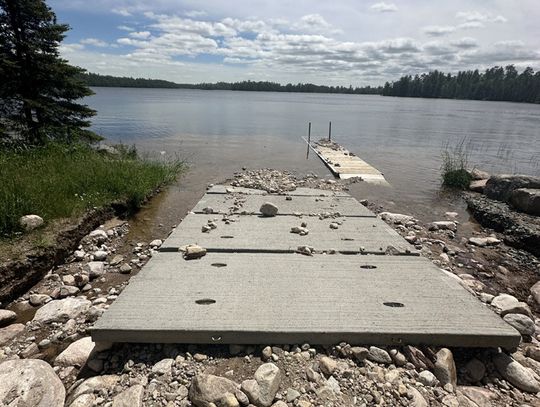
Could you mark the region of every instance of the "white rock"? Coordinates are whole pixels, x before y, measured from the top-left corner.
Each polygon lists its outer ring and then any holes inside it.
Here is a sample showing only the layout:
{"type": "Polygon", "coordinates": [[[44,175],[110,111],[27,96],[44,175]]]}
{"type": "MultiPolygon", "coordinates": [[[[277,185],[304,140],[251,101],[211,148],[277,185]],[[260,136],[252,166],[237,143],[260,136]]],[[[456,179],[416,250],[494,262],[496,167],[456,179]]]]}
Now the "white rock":
{"type": "Polygon", "coordinates": [[[228,379],[208,374],[199,374],[193,378],[191,386],[189,390],[189,399],[196,407],[209,407],[212,402],[215,406],[226,393],[234,394],[237,389],[238,385],[234,382],[228,379]]]}
{"type": "Polygon", "coordinates": [[[324,357],[320,359],[319,363],[320,371],[328,376],[329,376],[333,374],[337,367],[337,362],[331,358],[329,357],[324,357]]]}
{"type": "Polygon", "coordinates": [[[108,237],[107,233],[104,230],[99,229],[92,231],[89,235],[89,237],[95,242],[99,244],[101,244],[107,241],[108,237]]]}
{"type": "Polygon", "coordinates": [[[69,407],[91,407],[95,406],[96,398],[97,397],[93,394],[84,394],[80,396],[69,405],[69,407]]]}
{"type": "Polygon", "coordinates": [[[51,300],[51,296],[44,294],[31,294],[29,297],[29,303],[33,306],[38,306],[42,305],[51,300]]]}
{"type": "Polygon", "coordinates": [[[39,309],[37,311],[32,321],[43,323],[56,322],[64,322],[69,319],[76,318],[88,311],[91,305],[91,301],[81,298],[76,298],[70,297],[60,300],[54,300],[49,302],[39,309]]]}
{"type": "Polygon", "coordinates": [[[0,404],[8,406],[55,407],[64,407],[65,389],[62,383],[55,373],[51,366],[42,360],[28,359],[21,360],[10,360],[0,364],[0,404]]]}
{"type": "Polygon", "coordinates": [[[254,378],[257,382],[259,386],[259,405],[263,407],[267,407],[271,406],[281,383],[281,373],[279,368],[272,363],[265,363],[258,368],[254,374],[254,378]]]}
{"type": "Polygon", "coordinates": [[[432,230],[450,230],[455,232],[457,230],[457,226],[455,222],[451,221],[435,221],[430,224],[429,229],[432,230]]]}
{"type": "Polygon", "coordinates": [[[100,261],[90,261],[92,262],[88,262],[86,266],[88,271],[89,277],[90,279],[94,279],[99,277],[105,274],[105,272],[104,263],[100,261]]]}
{"type": "Polygon", "coordinates": [[[93,253],[94,260],[97,261],[103,261],[107,259],[108,254],[106,251],[102,250],[98,250],[93,253]]]}
{"type": "Polygon", "coordinates": [[[500,243],[500,240],[497,239],[493,237],[472,237],[470,238],[469,239],[469,243],[476,246],[481,247],[491,246],[496,245],[500,243]]]}
{"type": "Polygon", "coordinates": [[[437,379],[434,374],[427,370],[423,370],[418,376],[418,381],[426,386],[431,387],[435,385],[437,381],[437,379]]]}
{"type": "Polygon", "coordinates": [[[18,315],[14,312],[9,310],[0,309],[0,327],[6,326],[7,325],[15,321],[18,315]]]}
{"type": "Polygon", "coordinates": [[[78,250],[74,251],[74,257],[76,261],[82,261],[84,258],[86,253],[82,250],[78,250]]]}
{"type": "Polygon", "coordinates": [[[507,294],[500,294],[492,299],[491,304],[492,305],[500,310],[511,308],[519,303],[519,300],[515,297],[511,295],[507,294]]]}
{"type": "Polygon", "coordinates": [[[412,221],[415,219],[411,216],[402,214],[387,212],[381,212],[379,216],[384,220],[396,224],[404,224],[410,221],[412,221]]]}
{"type": "Polygon", "coordinates": [[[92,353],[102,351],[110,348],[111,344],[105,343],[100,343],[96,345],[89,336],[76,341],[71,344],[61,353],[56,357],[54,364],[57,366],[64,366],[62,367],[74,366],[81,367],[85,365],[92,353]]]}
{"type": "Polygon", "coordinates": [[[76,388],[72,390],[68,397],[66,405],[68,405],[74,400],[78,398],[84,394],[91,394],[103,390],[109,390],[117,384],[121,377],[117,375],[103,375],[99,376],[95,376],[88,379],[79,384],[76,388]]]}
{"type": "Polygon", "coordinates": [[[152,372],[157,374],[160,375],[170,374],[171,372],[172,367],[174,363],[174,359],[168,358],[160,361],[155,364],[152,368],[152,372]]]}
{"type": "Polygon", "coordinates": [[[112,407],[142,407],[143,405],[144,387],[139,384],[131,387],[125,390],[114,397],[112,407]]]}
{"type": "Polygon", "coordinates": [[[44,221],[40,216],[36,215],[26,215],[21,217],[19,221],[20,225],[24,228],[25,231],[30,231],[35,229],[43,225],[44,221]]]}
{"type": "Polygon", "coordinates": [[[162,244],[162,240],[158,239],[154,239],[156,240],[151,241],[149,245],[153,248],[157,248],[161,246],[162,244]]]}
{"type": "Polygon", "coordinates": [[[275,216],[278,212],[278,207],[272,203],[268,202],[266,202],[260,207],[260,211],[263,216],[271,217],[275,216]]]}

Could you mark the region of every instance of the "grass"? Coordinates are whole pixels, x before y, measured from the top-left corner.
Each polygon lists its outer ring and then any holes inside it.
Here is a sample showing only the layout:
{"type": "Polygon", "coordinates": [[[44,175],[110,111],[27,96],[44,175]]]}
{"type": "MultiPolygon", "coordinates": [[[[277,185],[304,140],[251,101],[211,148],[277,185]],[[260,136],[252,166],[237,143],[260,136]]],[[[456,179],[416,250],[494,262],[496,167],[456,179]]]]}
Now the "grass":
{"type": "Polygon", "coordinates": [[[173,181],[183,168],[183,163],[178,160],[166,162],[141,158],[134,148],[119,147],[117,154],[99,152],[86,145],[50,144],[44,147],[22,150],[9,149],[0,152],[0,173],[2,177],[0,184],[0,237],[10,237],[21,232],[19,217],[28,214],[37,214],[47,222],[61,218],[68,218],[81,215],[91,208],[105,206],[115,202],[124,202],[131,211],[137,209],[157,188],[173,181]]]}
{"type": "Polygon", "coordinates": [[[454,147],[450,147],[447,143],[442,152],[442,162],[441,169],[443,185],[450,188],[459,189],[468,189],[472,178],[468,170],[468,153],[464,147],[465,139],[463,139],[454,147]]]}

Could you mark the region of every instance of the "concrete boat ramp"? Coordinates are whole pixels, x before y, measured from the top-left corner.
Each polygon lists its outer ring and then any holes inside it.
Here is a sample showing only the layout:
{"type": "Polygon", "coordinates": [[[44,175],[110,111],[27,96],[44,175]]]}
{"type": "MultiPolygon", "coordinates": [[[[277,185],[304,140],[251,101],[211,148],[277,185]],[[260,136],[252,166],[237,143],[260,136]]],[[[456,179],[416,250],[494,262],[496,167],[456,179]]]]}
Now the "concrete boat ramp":
{"type": "Polygon", "coordinates": [[[218,186],[209,190],[191,212],[163,244],[160,252],[151,259],[97,322],[92,332],[93,339],[99,341],[126,342],[256,344],[333,344],[341,342],[384,345],[417,344],[452,346],[513,348],[519,344],[520,334],[427,259],[422,257],[390,227],[348,194],[302,188],[292,192],[288,196],[267,194],[262,191],[218,186]],[[197,260],[184,260],[181,251],[182,246],[195,243],[207,249],[207,255],[197,260]],[[263,217],[259,212],[260,204],[271,201],[279,208],[278,217],[263,217]],[[307,222],[308,235],[302,236],[289,232],[292,227],[300,225],[307,222]],[[312,246],[314,253],[311,257],[297,252],[298,246],[312,246]],[[200,229],[210,221],[218,227],[204,234],[200,229]]]}

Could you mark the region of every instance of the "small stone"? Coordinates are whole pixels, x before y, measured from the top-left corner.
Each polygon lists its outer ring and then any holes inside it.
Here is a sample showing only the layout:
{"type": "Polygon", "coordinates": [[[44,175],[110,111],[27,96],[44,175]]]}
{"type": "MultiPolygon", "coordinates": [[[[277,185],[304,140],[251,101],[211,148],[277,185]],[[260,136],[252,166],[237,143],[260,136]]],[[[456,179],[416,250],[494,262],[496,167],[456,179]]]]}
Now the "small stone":
{"type": "Polygon", "coordinates": [[[471,382],[478,382],[482,380],[486,372],[486,368],[483,362],[475,358],[473,358],[465,365],[465,369],[467,376],[471,382]]]}
{"type": "Polygon", "coordinates": [[[132,267],[129,264],[125,263],[121,265],[119,269],[120,273],[124,274],[128,274],[132,271],[132,267]]]}
{"type": "Polygon", "coordinates": [[[259,386],[259,405],[263,407],[270,407],[279,388],[281,381],[281,373],[278,367],[272,363],[265,363],[259,367],[255,373],[254,377],[259,386]]]}
{"type": "Polygon", "coordinates": [[[73,286],[63,286],[60,288],[60,292],[59,297],[62,298],[63,298],[76,295],[80,290],[77,287],[73,286]]]}
{"type": "Polygon", "coordinates": [[[20,225],[21,225],[26,232],[31,231],[43,225],[44,223],[44,219],[37,215],[24,215],[26,216],[22,216],[19,220],[20,225]]]}
{"type": "Polygon", "coordinates": [[[290,388],[287,389],[286,398],[287,402],[291,403],[292,402],[301,396],[301,393],[294,389],[290,388]]]}
{"type": "Polygon", "coordinates": [[[436,376],[428,370],[423,370],[418,376],[418,381],[424,385],[428,387],[432,387],[436,384],[437,380],[436,376]]]}
{"type": "Polygon", "coordinates": [[[411,401],[410,407],[427,407],[429,406],[422,394],[415,388],[414,387],[410,387],[408,391],[408,395],[411,401]]]}
{"type": "Polygon", "coordinates": [[[429,230],[444,230],[457,231],[457,226],[455,222],[451,221],[434,221],[436,222],[432,222],[429,226],[429,230]]]}
{"type": "Polygon", "coordinates": [[[240,405],[244,406],[248,406],[250,402],[249,403],[249,399],[245,393],[244,393],[240,390],[236,390],[235,395],[236,398],[240,404],[240,405]]]}
{"type": "Polygon", "coordinates": [[[161,375],[171,374],[171,370],[174,363],[174,359],[168,358],[160,361],[155,364],[152,368],[152,372],[156,374],[161,375]]]}
{"type": "Polygon", "coordinates": [[[519,304],[519,300],[515,297],[508,294],[500,294],[492,299],[491,304],[493,306],[501,310],[510,308],[518,304],[519,304]]]}
{"type": "Polygon", "coordinates": [[[206,255],[207,252],[206,249],[199,246],[195,244],[192,244],[185,247],[184,257],[187,261],[188,260],[198,259],[206,255]]]}
{"type": "Polygon", "coordinates": [[[115,255],[111,261],[109,263],[111,266],[115,266],[119,264],[124,260],[124,256],[120,255],[115,255]]]}
{"type": "Polygon", "coordinates": [[[104,230],[98,229],[93,231],[87,236],[89,236],[91,240],[98,244],[102,244],[108,240],[108,236],[106,232],[104,230]]]}
{"type": "Polygon", "coordinates": [[[88,359],[94,350],[96,345],[89,336],[76,341],[71,344],[61,353],[57,356],[54,362],[55,366],[62,366],[66,367],[71,366],[81,367],[85,365],[88,359]]]}
{"type": "Polygon", "coordinates": [[[260,394],[260,389],[258,384],[256,380],[246,380],[241,383],[241,389],[243,393],[245,393],[251,403],[256,404],[259,402],[260,394]]]}
{"type": "Polygon", "coordinates": [[[436,360],[434,366],[434,374],[441,384],[443,386],[447,384],[451,384],[455,389],[457,385],[457,372],[452,352],[448,348],[443,348],[436,353],[436,360]]]}
{"type": "Polygon", "coordinates": [[[328,376],[330,376],[333,374],[337,367],[337,362],[331,358],[325,356],[320,359],[319,364],[319,365],[321,372],[328,376]]]}
{"type": "Polygon", "coordinates": [[[0,309],[0,327],[3,327],[10,324],[16,320],[17,316],[18,315],[14,312],[9,310],[0,309]]]}
{"type": "Polygon", "coordinates": [[[262,359],[265,361],[267,361],[271,359],[272,355],[272,349],[270,346],[266,346],[262,351],[262,359]]]}
{"type": "Polygon", "coordinates": [[[82,250],[75,250],[73,256],[74,254],[74,259],[77,261],[82,261],[84,258],[86,253],[82,250]]]}
{"type": "Polygon", "coordinates": [[[472,237],[470,238],[469,239],[469,243],[476,246],[481,247],[491,246],[496,245],[500,243],[500,240],[497,239],[492,237],[472,237]]]}
{"type": "Polygon", "coordinates": [[[204,354],[197,353],[193,355],[193,359],[197,362],[202,362],[208,359],[208,356],[204,354]]]}
{"type": "Polygon", "coordinates": [[[331,229],[337,229],[339,228],[339,224],[334,222],[332,222],[332,224],[331,222],[329,226],[330,228],[331,229]]]}
{"type": "Polygon", "coordinates": [[[391,357],[386,350],[373,346],[369,347],[369,352],[367,357],[370,361],[383,364],[390,364],[392,363],[392,359],[391,357]]]}
{"type": "Polygon", "coordinates": [[[142,407],[143,405],[144,388],[141,384],[136,384],[123,391],[114,397],[112,407],[142,407]]]}
{"type": "Polygon", "coordinates": [[[523,335],[529,336],[533,336],[535,332],[535,325],[534,321],[530,318],[524,315],[520,314],[508,314],[503,317],[503,320],[520,332],[523,335]]]}
{"type": "Polygon", "coordinates": [[[276,216],[278,212],[278,207],[272,203],[268,202],[266,202],[260,207],[260,211],[263,216],[270,217],[276,216]]]}
{"type": "Polygon", "coordinates": [[[149,245],[152,248],[159,248],[162,244],[163,243],[162,240],[158,239],[154,239],[156,240],[152,240],[149,245]]]}
{"type": "Polygon", "coordinates": [[[108,253],[107,252],[102,250],[99,250],[93,253],[94,261],[103,261],[107,259],[108,253]]]}
{"type": "Polygon", "coordinates": [[[504,353],[496,354],[493,359],[495,366],[501,375],[508,381],[519,389],[527,392],[536,393],[540,391],[540,385],[534,376],[531,370],[523,366],[518,362],[506,354],[504,353]]]}
{"type": "Polygon", "coordinates": [[[194,377],[189,392],[189,399],[196,407],[208,407],[212,404],[217,405],[223,396],[228,393],[233,394],[236,392],[238,385],[232,381],[228,379],[208,374],[199,374],[194,377]]]}
{"type": "Polygon", "coordinates": [[[531,294],[538,305],[539,303],[540,305],[540,281],[539,281],[533,285],[530,289],[531,294]]]}
{"type": "Polygon", "coordinates": [[[88,274],[90,279],[94,279],[100,277],[105,274],[104,263],[100,261],[91,261],[86,264],[86,266],[88,270],[88,274]]]}

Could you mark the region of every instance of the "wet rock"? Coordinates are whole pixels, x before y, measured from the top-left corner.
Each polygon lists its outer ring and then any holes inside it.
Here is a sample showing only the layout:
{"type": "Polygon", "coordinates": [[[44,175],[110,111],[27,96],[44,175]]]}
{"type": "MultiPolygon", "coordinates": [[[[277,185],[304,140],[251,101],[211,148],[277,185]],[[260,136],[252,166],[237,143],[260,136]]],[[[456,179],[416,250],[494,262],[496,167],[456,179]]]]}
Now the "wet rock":
{"type": "Polygon", "coordinates": [[[502,377],[521,390],[528,392],[535,393],[540,392],[540,384],[535,378],[531,370],[523,366],[505,353],[500,353],[494,356],[493,361],[498,371],[502,377]]]}
{"type": "Polygon", "coordinates": [[[392,363],[392,359],[391,357],[386,350],[373,346],[369,347],[369,352],[367,357],[370,361],[383,364],[390,364],[392,363]]]}
{"type": "Polygon", "coordinates": [[[59,322],[64,322],[70,319],[74,319],[88,311],[91,305],[91,301],[81,298],[74,298],[70,297],[65,299],[51,301],[36,311],[33,321],[42,323],[59,322]]]}
{"type": "Polygon", "coordinates": [[[195,244],[192,244],[185,247],[184,256],[185,260],[191,260],[200,258],[206,255],[206,249],[199,246],[195,244]]]}
{"type": "Polygon", "coordinates": [[[189,392],[189,399],[196,407],[209,407],[210,402],[211,403],[217,404],[226,393],[234,394],[238,386],[232,381],[228,379],[208,374],[199,374],[194,377],[189,392]]]}
{"type": "Polygon", "coordinates": [[[475,358],[473,358],[465,365],[465,369],[467,377],[471,382],[477,382],[481,381],[484,376],[486,372],[486,368],[483,362],[475,358]]]}
{"type": "Polygon", "coordinates": [[[455,389],[457,385],[457,373],[455,364],[452,352],[448,348],[443,348],[436,353],[436,360],[434,364],[434,373],[437,378],[441,384],[443,386],[447,384],[451,384],[455,389]]]}
{"type": "Polygon", "coordinates": [[[10,324],[16,320],[17,316],[18,315],[14,312],[9,310],[0,309],[0,327],[3,327],[10,324]]]}
{"type": "Polygon", "coordinates": [[[522,212],[533,215],[540,215],[540,189],[535,189],[522,188],[514,190],[511,194],[510,201],[513,207],[522,212]]]}
{"type": "Polygon", "coordinates": [[[0,403],[7,406],[58,407],[64,407],[65,391],[64,386],[50,365],[43,361],[34,359],[26,359],[22,360],[12,360],[0,363],[0,403]]]}
{"type": "Polygon", "coordinates": [[[508,202],[514,190],[524,188],[529,188],[536,189],[540,188],[540,177],[529,176],[525,175],[510,175],[502,174],[490,177],[486,185],[484,192],[487,197],[499,201],[508,202]]]}
{"type": "Polygon", "coordinates": [[[0,346],[2,346],[7,343],[12,339],[15,337],[24,330],[24,324],[12,324],[8,326],[3,328],[0,328],[0,346]]]}
{"type": "Polygon", "coordinates": [[[534,321],[530,318],[524,315],[520,314],[508,314],[503,317],[503,320],[520,332],[523,335],[529,336],[533,336],[535,332],[535,326],[534,321]]]}
{"type": "Polygon", "coordinates": [[[113,400],[112,407],[142,407],[143,405],[144,387],[139,384],[130,387],[122,392],[115,396],[113,400]]]}
{"type": "Polygon", "coordinates": [[[268,202],[266,202],[260,207],[260,211],[263,216],[270,217],[276,216],[278,212],[278,207],[272,203],[268,202]]]}
{"type": "Polygon", "coordinates": [[[418,381],[424,385],[425,386],[429,387],[433,387],[437,383],[437,379],[435,375],[431,372],[429,370],[425,370],[418,374],[418,381]]]}
{"type": "Polygon", "coordinates": [[[256,370],[254,377],[259,386],[259,405],[263,407],[270,407],[279,388],[281,381],[281,373],[278,367],[272,363],[265,363],[256,370]]]}
{"type": "Polygon", "coordinates": [[[26,216],[22,216],[19,220],[19,223],[23,228],[26,231],[31,231],[43,225],[44,223],[44,219],[37,215],[24,215],[26,216]]]}
{"type": "Polygon", "coordinates": [[[470,182],[469,186],[469,190],[475,192],[483,193],[485,189],[487,181],[487,179],[483,179],[485,180],[474,180],[470,182]]]}
{"type": "Polygon", "coordinates": [[[333,374],[337,367],[337,362],[333,359],[329,357],[324,357],[320,359],[319,364],[319,365],[321,372],[328,376],[330,376],[333,374]]]}

